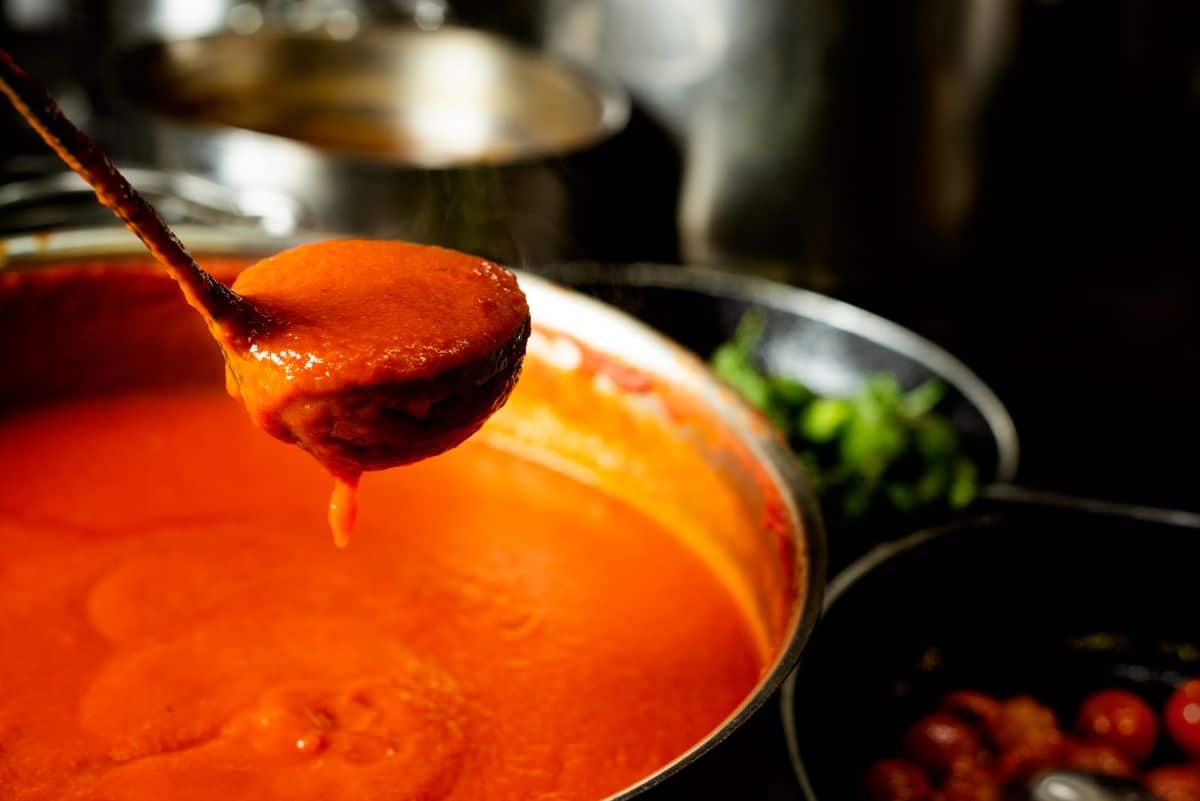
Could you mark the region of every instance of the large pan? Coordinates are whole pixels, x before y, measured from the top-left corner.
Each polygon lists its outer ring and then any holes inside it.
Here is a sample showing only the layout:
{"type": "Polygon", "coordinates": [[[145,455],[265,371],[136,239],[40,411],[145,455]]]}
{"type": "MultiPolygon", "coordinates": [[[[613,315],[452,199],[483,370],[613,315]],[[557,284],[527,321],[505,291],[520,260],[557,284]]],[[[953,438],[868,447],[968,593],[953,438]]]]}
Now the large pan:
{"type": "MultiPolygon", "coordinates": [[[[536,325],[522,384],[481,435],[521,437],[525,429],[541,429],[548,413],[567,431],[602,432],[594,408],[613,403],[555,405],[555,395],[524,387],[530,377],[583,369],[578,350],[621,363],[638,375],[650,377],[619,406],[632,431],[663,433],[654,442],[680,442],[679,455],[714,481],[678,480],[672,473],[638,468],[639,460],[656,463],[645,444],[631,443],[621,455],[620,466],[642,478],[613,485],[628,502],[642,505],[652,515],[668,515],[687,539],[725,578],[771,654],[759,682],[729,716],[680,757],[610,799],[739,797],[765,781],[763,759],[753,735],[776,716],[769,700],[796,663],[817,621],[825,566],[825,543],[818,512],[798,464],[769,426],[684,349],[614,308],[531,275],[520,275],[536,325]],[[526,414],[537,415],[538,426],[521,426],[526,414]]],[[[208,371],[213,382],[221,381],[220,359],[209,341],[180,340],[169,316],[157,315],[152,332],[136,316],[137,298],[129,298],[128,330],[107,326],[112,341],[58,341],[28,328],[54,322],[29,315],[0,315],[0,397],[9,403],[72,390],[88,372],[122,370],[135,381],[139,351],[154,349],[162,364],[173,357],[183,381],[208,371]],[[48,374],[41,364],[52,358],[63,375],[48,374]],[[5,324],[13,316],[25,321],[20,327],[5,324]],[[53,348],[49,356],[36,348],[53,348]]],[[[124,230],[113,229],[67,230],[0,240],[0,281],[13,272],[35,270],[49,262],[141,253],[141,245],[124,230]]],[[[178,232],[197,254],[256,257],[287,244],[246,229],[182,228],[178,232]]],[[[576,436],[532,443],[584,470],[605,470],[603,455],[569,448],[587,437],[576,436]]],[[[611,399],[615,385],[597,375],[592,391],[611,399]]],[[[181,301],[177,312],[197,329],[181,301]]],[[[532,382],[529,387],[554,386],[555,381],[532,382]]],[[[165,298],[175,291],[164,277],[165,298]]],[[[75,312],[87,315],[86,304],[75,312]]]]}

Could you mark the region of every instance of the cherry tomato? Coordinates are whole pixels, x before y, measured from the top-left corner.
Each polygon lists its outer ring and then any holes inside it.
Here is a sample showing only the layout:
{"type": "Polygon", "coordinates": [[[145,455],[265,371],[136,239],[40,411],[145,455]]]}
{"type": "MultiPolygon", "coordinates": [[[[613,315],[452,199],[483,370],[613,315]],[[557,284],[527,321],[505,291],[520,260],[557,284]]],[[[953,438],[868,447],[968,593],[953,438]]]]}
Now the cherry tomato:
{"type": "Polygon", "coordinates": [[[1136,773],[1135,765],[1125,753],[1108,744],[1096,742],[1080,742],[1068,740],[1062,752],[1063,767],[1095,773],[1133,778],[1136,773]]]}
{"type": "Polygon", "coordinates": [[[1046,732],[1059,730],[1054,712],[1031,697],[1027,696],[1018,696],[1001,703],[999,714],[987,728],[988,735],[999,751],[1011,750],[1026,740],[1036,739],[1046,732]]]}
{"type": "Polygon", "coordinates": [[[1186,764],[1156,768],[1145,773],[1142,778],[1143,785],[1161,801],[1200,801],[1200,769],[1186,764]]]}
{"type": "Polygon", "coordinates": [[[1001,712],[1001,703],[992,697],[983,693],[971,690],[961,690],[947,694],[942,700],[940,707],[941,711],[958,717],[981,732],[985,732],[995,723],[1001,712]]]}
{"type": "Polygon", "coordinates": [[[1077,733],[1085,741],[1107,745],[1120,751],[1136,764],[1144,762],[1153,749],[1158,733],[1158,722],[1154,711],[1140,698],[1132,693],[1114,689],[1106,689],[1094,693],[1086,698],[1081,706],[1076,724],[1077,733]]]}
{"type": "Polygon", "coordinates": [[[1200,680],[1194,679],[1183,683],[1170,697],[1164,710],[1164,719],[1165,725],[1172,738],[1181,750],[1193,758],[1200,759],[1200,680]]]}
{"type": "Polygon", "coordinates": [[[875,763],[868,772],[866,778],[866,789],[870,801],[928,801],[932,795],[932,790],[927,777],[919,766],[907,759],[887,759],[875,763]]]}
{"type": "Polygon", "coordinates": [[[967,725],[957,718],[943,713],[933,713],[922,718],[912,725],[904,735],[903,746],[905,754],[935,775],[946,773],[957,758],[964,757],[974,758],[982,752],[982,744],[979,738],[967,725]]]}
{"type": "Polygon", "coordinates": [[[980,760],[968,757],[958,758],[951,766],[942,786],[942,801],[1000,801],[1000,785],[997,779],[980,760]]]}
{"type": "Polygon", "coordinates": [[[1001,752],[997,761],[996,774],[1001,783],[1005,785],[1015,782],[1027,780],[1040,771],[1056,768],[1061,765],[1066,744],[1066,736],[1057,728],[1047,729],[1037,728],[1025,731],[1022,738],[1009,748],[1001,752]]]}

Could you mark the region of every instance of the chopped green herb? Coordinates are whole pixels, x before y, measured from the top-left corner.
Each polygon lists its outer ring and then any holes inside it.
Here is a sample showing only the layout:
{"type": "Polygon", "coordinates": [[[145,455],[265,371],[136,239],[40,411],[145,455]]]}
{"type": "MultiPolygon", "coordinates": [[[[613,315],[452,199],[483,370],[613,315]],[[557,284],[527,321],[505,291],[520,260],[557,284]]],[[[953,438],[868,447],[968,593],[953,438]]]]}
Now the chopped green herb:
{"type": "Polygon", "coordinates": [[[972,503],[978,492],[978,467],[962,452],[960,438],[953,424],[936,410],[948,393],[943,383],[932,379],[906,392],[895,375],[868,376],[858,391],[847,397],[820,396],[800,382],[764,371],[754,353],[767,325],[764,314],[749,311],[740,321],[732,338],[712,353],[712,369],[768,417],[788,438],[822,500],[827,516],[836,524],[849,525],[882,508],[906,512],[937,506],[959,509],[972,503]]]}
{"type": "Polygon", "coordinates": [[[903,414],[910,419],[915,419],[931,413],[942,401],[946,394],[946,386],[939,381],[935,380],[929,380],[910,391],[903,398],[901,406],[903,414]]]}
{"type": "Polygon", "coordinates": [[[851,402],[841,398],[814,397],[799,414],[799,433],[812,442],[822,444],[830,442],[835,439],[855,412],[851,402]]]}
{"type": "Polygon", "coordinates": [[[974,500],[978,492],[978,471],[975,464],[965,457],[959,457],[955,462],[953,476],[948,495],[948,502],[951,507],[957,509],[966,507],[974,500]]]}

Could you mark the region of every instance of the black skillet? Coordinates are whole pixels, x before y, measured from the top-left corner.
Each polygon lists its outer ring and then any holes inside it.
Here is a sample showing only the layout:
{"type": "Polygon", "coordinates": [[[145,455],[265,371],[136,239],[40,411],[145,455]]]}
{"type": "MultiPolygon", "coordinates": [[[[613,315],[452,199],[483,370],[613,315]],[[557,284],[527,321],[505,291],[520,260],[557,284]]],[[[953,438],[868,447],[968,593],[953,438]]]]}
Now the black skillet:
{"type": "MultiPolygon", "coordinates": [[[[989,503],[973,518],[881,546],[843,571],[829,586],[824,617],[801,664],[781,696],[792,759],[809,799],[861,799],[861,778],[874,760],[896,755],[904,727],[935,708],[940,696],[954,689],[977,689],[1003,697],[1029,693],[1053,707],[1068,729],[1083,697],[1106,686],[1130,689],[1159,709],[1174,686],[1200,673],[1200,515],[1031,496],[1009,490],[1009,500],[989,503]]],[[[1150,764],[1184,761],[1163,735],[1150,764]]]]}

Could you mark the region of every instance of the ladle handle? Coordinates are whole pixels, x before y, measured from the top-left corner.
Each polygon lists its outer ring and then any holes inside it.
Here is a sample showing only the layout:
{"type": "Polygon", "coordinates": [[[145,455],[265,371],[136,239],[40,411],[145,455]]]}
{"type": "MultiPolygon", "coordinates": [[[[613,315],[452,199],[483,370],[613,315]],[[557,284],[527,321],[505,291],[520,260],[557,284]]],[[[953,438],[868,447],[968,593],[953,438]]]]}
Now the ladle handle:
{"type": "Polygon", "coordinates": [[[231,323],[245,322],[250,314],[245,301],[202,269],[149,203],[135,190],[113,164],[103,150],[69,120],[39,82],[18,66],[7,51],[0,49],[0,89],[16,109],[61,159],[93,188],[100,202],[112,210],[140,239],[180,286],[187,300],[204,318],[220,341],[224,341],[230,332],[213,324],[227,320],[231,323]]]}

